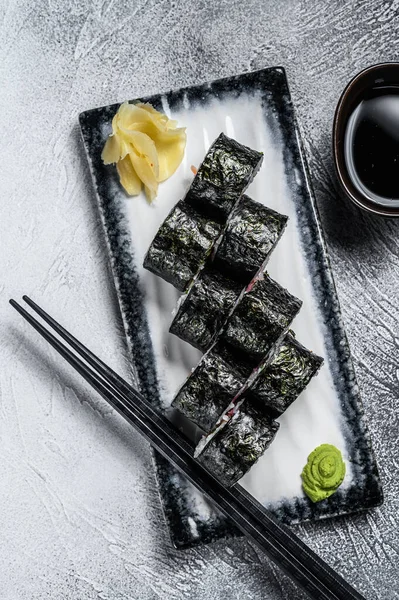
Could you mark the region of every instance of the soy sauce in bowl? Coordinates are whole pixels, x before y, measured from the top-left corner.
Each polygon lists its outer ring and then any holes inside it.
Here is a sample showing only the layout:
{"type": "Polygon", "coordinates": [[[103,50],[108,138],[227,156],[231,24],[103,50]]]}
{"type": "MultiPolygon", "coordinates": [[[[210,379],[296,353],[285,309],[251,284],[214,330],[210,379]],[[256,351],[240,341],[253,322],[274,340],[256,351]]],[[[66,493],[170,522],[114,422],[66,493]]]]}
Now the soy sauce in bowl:
{"type": "Polygon", "coordinates": [[[384,63],[367,67],[351,80],[342,93],[335,112],[333,130],[333,154],[339,182],[343,191],[350,200],[358,206],[372,213],[383,216],[399,217],[399,63],[384,63]]]}
{"type": "Polygon", "coordinates": [[[346,128],[344,143],[344,155],[348,173],[355,187],[371,201],[390,207],[399,207],[399,86],[387,85],[372,87],[353,111],[348,120],[346,128]]]}

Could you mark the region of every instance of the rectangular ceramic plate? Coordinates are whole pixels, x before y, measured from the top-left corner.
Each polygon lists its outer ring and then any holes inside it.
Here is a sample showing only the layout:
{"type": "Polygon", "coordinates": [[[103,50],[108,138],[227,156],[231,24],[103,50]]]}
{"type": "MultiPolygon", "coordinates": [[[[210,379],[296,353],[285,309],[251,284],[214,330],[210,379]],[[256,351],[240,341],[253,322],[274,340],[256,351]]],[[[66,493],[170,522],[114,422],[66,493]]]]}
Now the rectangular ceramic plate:
{"type": "MultiPolygon", "coordinates": [[[[272,256],[268,268],[270,275],[291,292],[303,300],[303,307],[293,324],[298,340],[326,359],[319,374],[280,419],[280,430],[273,444],[240,483],[286,524],[344,514],[376,506],[382,502],[381,486],[362,407],[329,263],[306,167],[284,70],[280,68],[273,68],[141,99],[187,126],[187,147],[183,163],[171,178],[160,185],[158,197],[153,205],[148,205],[144,196],[128,198],[120,186],[114,165],[105,167],[101,160],[101,151],[111,130],[111,121],[119,105],[114,105],[87,111],[80,115],[81,129],[102,218],[116,286],[129,345],[141,390],[155,407],[166,410],[176,391],[200,358],[200,353],[168,332],[179,294],[174,288],[142,267],[143,257],[158,228],[174,204],[183,196],[193,177],[190,166],[199,166],[209,146],[221,131],[242,143],[264,153],[263,166],[247,192],[253,199],[289,216],[289,224],[272,256]],[[325,501],[314,504],[302,493],[300,474],[309,453],[321,443],[332,443],[341,449],[347,465],[347,474],[338,492],[325,501]]],[[[180,547],[236,533],[227,521],[221,516],[157,453],[155,461],[161,497],[173,542],[180,547]]]]}

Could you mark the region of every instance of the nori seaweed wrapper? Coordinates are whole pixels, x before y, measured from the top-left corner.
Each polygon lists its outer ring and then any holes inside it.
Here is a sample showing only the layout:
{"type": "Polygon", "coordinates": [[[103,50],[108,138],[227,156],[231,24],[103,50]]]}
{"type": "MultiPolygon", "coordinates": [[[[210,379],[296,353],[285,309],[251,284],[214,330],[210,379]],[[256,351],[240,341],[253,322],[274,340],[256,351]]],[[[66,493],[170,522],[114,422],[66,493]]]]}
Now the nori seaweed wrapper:
{"type": "Polygon", "coordinates": [[[241,389],[256,365],[250,362],[244,357],[237,354],[225,345],[217,343],[202,358],[197,366],[180,389],[172,402],[172,407],[178,410],[206,432],[210,431],[216,424],[219,418],[227,408],[231,401],[241,389]]]}
{"type": "Polygon", "coordinates": [[[201,215],[184,201],[180,201],[171,211],[159,229],[147,252],[143,264],[145,268],[166,280],[181,291],[185,290],[191,281],[205,261],[221,232],[221,225],[201,215]]]}
{"type": "Polygon", "coordinates": [[[237,482],[252,467],[273,441],[280,425],[266,415],[256,406],[244,403],[233,417],[210,441],[198,458],[199,462],[211,472],[226,486],[230,486],[237,482]]]}
{"type": "Polygon", "coordinates": [[[202,213],[224,223],[237,202],[256,174],[263,159],[263,154],[247,147],[221,133],[211,146],[204,159],[184,199],[202,213]]]}
{"type": "Polygon", "coordinates": [[[323,359],[307,349],[296,340],[292,335],[288,333],[270,363],[260,370],[255,380],[249,388],[245,403],[255,401],[265,409],[272,417],[276,418],[284,412],[307,386],[311,379],[318,371],[323,363],[323,359]]]}
{"type": "Polygon", "coordinates": [[[246,284],[250,282],[262,265],[266,264],[270,255],[280,238],[287,224],[288,217],[272,210],[244,195],[231,215],[214,259],[215,265],[219,270],[246,284]]]}
{"type": "Polygon", "coordinates": [[[214,338],[221,328],[238,298],[242,288],[240,284],[229,278],[224,276],[213,268],[205,267],[194,282],[180,305],[171,325],[170,332],[204,352],[209,348],[214,338]]]}
{"type": "Polygon", "coordinates": [[[302,301],[292,295],[266,274],[262,278],[254,281],[250,290],[246,292],[231,314],[221,334],[221,338],[232,346],[259,362],[263,360],[274,348],[286,333],[292,321],[302,305],[302,301]]]}

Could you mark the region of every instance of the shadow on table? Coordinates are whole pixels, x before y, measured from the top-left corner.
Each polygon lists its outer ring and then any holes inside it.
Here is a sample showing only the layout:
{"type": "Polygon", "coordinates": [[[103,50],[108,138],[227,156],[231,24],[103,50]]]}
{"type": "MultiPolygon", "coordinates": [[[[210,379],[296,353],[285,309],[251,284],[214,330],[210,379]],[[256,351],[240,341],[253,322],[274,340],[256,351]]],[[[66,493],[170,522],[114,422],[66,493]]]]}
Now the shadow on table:
{"type": "Polygon", "coordinates": [[[329,244],[335,247],[341,247],[348,252],[352,249],[370,252],[373,246],[381,244],[390,245],[390,240],[394,241],[399,234],[399,219],[383,217],[369,213],[359,208],[349,200],[341,189],[337,178],[330,148],[330,137],[326,135],[321,141],[321,152],[308,141],[307,145],[307,152],[310,166],[311,178],[316,197],[318,209],[321,215],[324,233],[329,244]]]}

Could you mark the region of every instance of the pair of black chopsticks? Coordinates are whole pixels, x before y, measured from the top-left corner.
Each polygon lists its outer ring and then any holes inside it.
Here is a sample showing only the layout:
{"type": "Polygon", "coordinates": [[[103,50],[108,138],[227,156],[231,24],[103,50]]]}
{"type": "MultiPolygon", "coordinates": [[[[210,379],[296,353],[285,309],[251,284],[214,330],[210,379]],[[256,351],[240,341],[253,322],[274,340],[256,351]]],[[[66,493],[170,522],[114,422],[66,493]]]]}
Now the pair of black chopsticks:
{"type": "Polygon", "coordinates": [[[174,465],[203,493],[246,535],[313,598],[320,600],[366,600],[356,591],[285,526],[280,523],[262,506],[238,484],[230,488],[226,488],[194,459],[192,445],[171,423],[168,419],[154,409],[141,394],[99,359],[28,297],[24,296],[24,301],[62,338],[67,342],[74,352],[14,300],[9,300],[11,304],[83,377],[110,404],[164,456],[174,465]]]}

